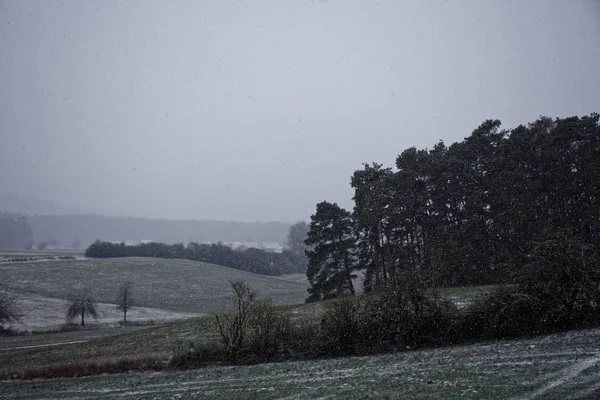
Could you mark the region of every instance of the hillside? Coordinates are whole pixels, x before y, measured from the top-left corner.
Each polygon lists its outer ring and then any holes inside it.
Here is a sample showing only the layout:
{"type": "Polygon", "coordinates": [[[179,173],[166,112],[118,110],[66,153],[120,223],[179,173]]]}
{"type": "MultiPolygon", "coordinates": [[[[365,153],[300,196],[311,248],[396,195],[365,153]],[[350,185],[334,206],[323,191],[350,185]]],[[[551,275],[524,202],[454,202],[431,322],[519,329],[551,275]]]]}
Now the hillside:
{"type": "Polygon", "coordinates": [[[0,281],[2,285],[19,293],[53,298],[64,299],[72,288],[82,284],[90,288],[97,302],[114,303],[119,286],[129,279],[134,282],[133,294],[137,306],[184,312],[209,313],[223,310],[227,305],[231,280],[243,280],[261,294],[272,298],[275,304],[290,304],[303,302],[306,296],[307,284],[253,274],[220,266],[193,261],[144,258],[127,258],[123,259],[96,259],[53,261],[41,261],[21,263],[0,263],[0,281]]]}
{"type": "MultiPolygon", "coordinates": [[[[600,329],[562,333],[527,339],[494,342],[373,356],[242,366],[218,366],[186,371],[173,371],[95,375],[90,377],[26,381],[0,381],[0,398],[87,398],[91,399],[122,398],[152,399],[179,396],[184,398],[289,399],[339,398],[348,399],[382,398],[393,399],[597,399],[600,394],[598,345],[600,329]]],[[[132,357],[153,355],[160,359],[169,357],[174,341],[187,339],[203,323],[200,319],[121,333],[117,330],[102,338],[93,338],[94,332],[86,332],[33,336],[36,341],[45,338],[73,342],[54,345],[32,343],[27,335],[0,340],[0,361],[17,369],[46,363],[50,360],[69,362],[74,354],[85,354],[87,360],[104,360],[125,355],[132,357]]]]}

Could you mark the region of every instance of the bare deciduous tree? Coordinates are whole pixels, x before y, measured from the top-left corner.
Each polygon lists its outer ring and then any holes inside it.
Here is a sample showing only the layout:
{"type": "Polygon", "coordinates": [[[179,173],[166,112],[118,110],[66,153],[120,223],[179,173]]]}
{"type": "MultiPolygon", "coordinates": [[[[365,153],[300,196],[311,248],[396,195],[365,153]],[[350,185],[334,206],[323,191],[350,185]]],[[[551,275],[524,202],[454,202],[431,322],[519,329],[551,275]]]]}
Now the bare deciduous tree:
{"type": "Polygon", "coordinates": [[[273,307],[270,300],[259,299],[257,292],[253,290],[243,281],[232,281],[231,284],[234,295],[232,299],[232,308],[230,312],[215,315],[216,326],[226,353],[229,360],[235,362],[249,356],[255,359],[267,359],[275,354],[281,347],[289,333],[290,325],[289,314],[282,314],[273,307]]]}
{"type": "Polygon", "coordinates": [[[222,344],[223,344],[229,357],[233,359],[237,358],[244,348],[246,343],[246,336],[252,309],[257,299],[257,293],[250,288],[244,281],[232,281],[231,284],[234,295],[232,300],[233,310],[229,313],[220,314],[215,315],[217,328],[221,337],[222,344]]]}
{"type": "Polygon", "coordinates": [[[123,323],[127,323],[126,317],[127,313],[133,306],[132,290],[133,286],[133,281],[126,281],[120,286],[118,295],[117,300],[117,304],[116,308],[124,313],[123,323]]]}
{"type": "Polygon", "coordinates": [[[0,290],[0,325],[16,321],[20,319],[22,315],[19,310],[16,304],[17,297],[12,293],[4,290],[0,290]]]}
{"type": "Polygon", "coordinates": [[[81,326],[85,326],[85,315],[90,316],[97,320],[98,314],[96,308],[96,303],[90,293],[89,289],[84,287],[76,290],[69,295],[68,300],[69,306],[66,313],[67,320],[70,322],[78,316],[81,316],[81,326]]]}

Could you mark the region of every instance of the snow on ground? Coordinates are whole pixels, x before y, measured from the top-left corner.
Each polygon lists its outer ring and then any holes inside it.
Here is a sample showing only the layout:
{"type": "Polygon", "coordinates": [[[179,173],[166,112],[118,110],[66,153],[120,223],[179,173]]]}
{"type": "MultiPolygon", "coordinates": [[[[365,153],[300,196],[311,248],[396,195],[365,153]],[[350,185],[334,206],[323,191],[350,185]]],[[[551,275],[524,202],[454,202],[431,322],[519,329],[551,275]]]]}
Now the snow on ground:
{"type": "MultiPolygon", "coordinates": [[[[35,295],[20,295],[18,299],[18,306],[23,315],[21,321],[5,327],[20,331],[35,331],[54,330],[58,329],[66,323],[65,314],[68,306],[65,300],[39,296],[35,295]]],[[[133,307],[127,314],[127,321],[132,323],[137,322],[161,322],[178,319],[182,319],[206,315],[202,313],[195,313],[177,312],[166,310],[142,307],[133,307]]],[[[116,325],[123,319],[123,313],[117,310],[115,304],[97,303],[97,309],[99,316],[98,321],[91,318],[86,318],[86,325],[107,327],[106,326],[116,325]]],[[[78,319],[73,322],[79,322],[78,319]]]]}
{"type": "Polygon", "coordinates": [[[568,332],[541,337],[509,341],[501,341],[364,357],[354,357],[244,366],[219,366],[187,371],[173,371],[119,374],[39,381],[0,381],[0,398],[107,399],[112,398],[161,399],[185,398],[220,399],[317,399],[359,399],[372,398],[413,400],[438,399],[456,400],[461,399],[591,399],[600,397],[600,329],[568,332]]]}

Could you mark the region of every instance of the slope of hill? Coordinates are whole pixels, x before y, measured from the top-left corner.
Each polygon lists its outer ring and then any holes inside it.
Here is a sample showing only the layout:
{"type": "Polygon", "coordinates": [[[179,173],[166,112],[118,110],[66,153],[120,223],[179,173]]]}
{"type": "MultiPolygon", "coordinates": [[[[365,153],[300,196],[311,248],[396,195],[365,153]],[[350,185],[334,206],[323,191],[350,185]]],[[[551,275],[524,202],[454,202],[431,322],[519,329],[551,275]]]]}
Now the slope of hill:
{"type": "MultiPolygon", "coordinates": [[[[218,366],[182,371],[106,374],[88,377],[25,381],[0,381],[0,398],[84,398],[93,399],[122,398],[151,399],[161,398],[244,399],[309,399],[322,398],[359,399],[372,398],[425,400],[430,399],[598,399],[600,395],[600,362],[599,351],[600,329],[562,333],[527,339],[482,343],[364,357],[355,357],[244,366],[218,366]]],[[[69,362],[75,354],[85,354],[86,358],[114,357],[130,354],[131,348],[144,346],[146,353],[168,357],[169,340],[186,338],[173,328],[184,325],[188,331],[193,331],[202,320],[176,323],[87,341],[86,332],[77,332],[78,336],[63,336],[63,340],[69,338],[82,341],[46,347],[14,349],[29,337],[8,338],[9,343],[0,352],[0,369],[37,365],[45,358],[69,362]]],[[[36,340],[43,335],[32,335],[36,340]]]]}
{"type": "MultiPolygon", "coordinates": [[[[120,285],[129,279],[134,283],[133,294],[137,306],[185,312],[212,313],[223,310],[228,306],[228,299],[231,292],[229,282],[233,280],[243,280],[262,295],[272,298],[275,304],[291,304],[303,302],[306,295],[307,284],[268,277],[245,272],[216,265],[184,260],[170,260],[147,258],[128,258],[124,259],[96,259],[53,261],[40,261],[24,263],[4,263],[0,265],[0,280],[3,286],[22,294],[31,294],[64,300],[71,289],[81,284],[90,289],[97,301],[107,303],[114,303],[120,285]]],[[[21,310],[26,314],[28,310],[21,310]]]]}

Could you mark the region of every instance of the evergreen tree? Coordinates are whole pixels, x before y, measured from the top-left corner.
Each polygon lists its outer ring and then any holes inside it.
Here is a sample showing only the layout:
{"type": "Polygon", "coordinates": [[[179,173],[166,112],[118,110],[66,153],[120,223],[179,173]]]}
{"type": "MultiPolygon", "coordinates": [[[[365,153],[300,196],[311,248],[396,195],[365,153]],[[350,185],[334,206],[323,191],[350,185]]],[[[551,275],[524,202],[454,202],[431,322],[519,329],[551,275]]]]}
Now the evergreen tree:
{"type": "Polygon", "coordinates": [[[353,253],[356,241],[354,237],[351,214],[335,203],[321,202],[316,206],[316,212],[311,218],[310,228],[305,244],[310,248],[306,252],[308,259],[308,265],[307,276],[311,286],[308,290],[309,294],[307,301],[312,301],[336,297],[346,293],[354,294],[355,292],[352,280],[352,271],[356,268],[355,257],[353,253]]]}

